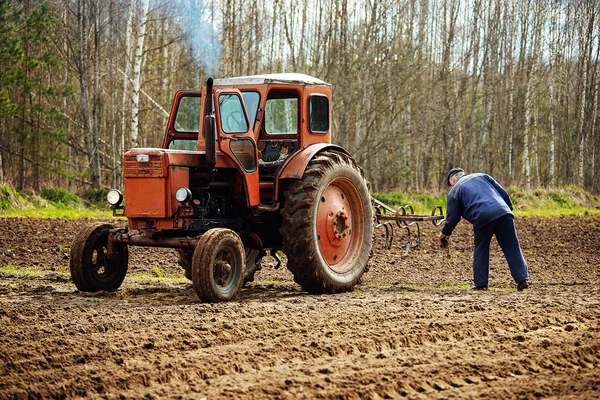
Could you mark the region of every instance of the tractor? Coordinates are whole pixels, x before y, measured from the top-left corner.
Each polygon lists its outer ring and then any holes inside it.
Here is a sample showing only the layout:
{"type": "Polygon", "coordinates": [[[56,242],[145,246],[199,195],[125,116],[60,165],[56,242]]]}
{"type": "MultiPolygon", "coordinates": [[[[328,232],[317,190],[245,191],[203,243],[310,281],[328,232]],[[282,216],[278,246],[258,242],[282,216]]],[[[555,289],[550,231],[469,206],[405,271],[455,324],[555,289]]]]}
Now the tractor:
{"type": "Polygon", "coordinates": [[[107,224],[90,226],[77,235],[71,249],[70,270],[73,281],[79,290],[89,292],[118,290],[128,270],[128,246],[145,246],[173,248],[179,253],[179,261],[199,298],[205,302],[227,301],[235,298],[244,283],[252,281],[263,257],[270,253],[280,262],[277,252],[282,251],[287,256],[287,267],[303,290],[315,294],[351,291],[365,271],[373,240],[373,206],[364,172],[347,150],[332,143],[332,86],[324,81],[302,74],[267,74],[207,80],[201,91],[180,91],[175,94],[161,148],[132,148],[123,155],[123,193],[115,189],[108,192],[107,199],[115,215],[127,216],[127,226],[122,228],[107,224]]]}

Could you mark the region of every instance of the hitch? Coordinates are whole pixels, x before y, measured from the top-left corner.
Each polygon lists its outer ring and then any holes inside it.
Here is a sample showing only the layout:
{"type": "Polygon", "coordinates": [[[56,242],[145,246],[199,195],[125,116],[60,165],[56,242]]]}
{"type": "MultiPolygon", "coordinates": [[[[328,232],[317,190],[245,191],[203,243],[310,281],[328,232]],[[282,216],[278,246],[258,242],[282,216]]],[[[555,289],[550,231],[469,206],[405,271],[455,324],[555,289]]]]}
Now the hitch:
{"type": "Polygon", "coordinates": [[[430,221],[436,227],[441,225],[445,220],[441,206],[434,206],[431,215],[425,215],[415,214],[412,206],[408,205],[402,206],[395,209],[381,202],[374,198],[371,198],[374,214],[375,229],[384,228],[386,235],[386,241],[385,246],[387,250],[391,249],[394,236],[394,221],[397,227],[405,230],[408,237],[408,242],[402,255],[407,256],[411,248],[418,248],[420,241],[420,223],[430,221]],[[416,235],[411,234],[411,227],[416,228],[416,235]]]}

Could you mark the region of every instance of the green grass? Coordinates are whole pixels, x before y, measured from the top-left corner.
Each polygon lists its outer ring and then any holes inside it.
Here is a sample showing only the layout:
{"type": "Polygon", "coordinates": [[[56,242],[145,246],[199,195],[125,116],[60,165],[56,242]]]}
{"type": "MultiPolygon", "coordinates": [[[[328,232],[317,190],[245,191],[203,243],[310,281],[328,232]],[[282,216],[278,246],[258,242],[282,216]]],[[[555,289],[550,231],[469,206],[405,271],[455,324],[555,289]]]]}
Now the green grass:
{"type": "Polygon", "coordinates": [[[589,216],[596,215],[600,215],[600,197],[592,194],[572,185],[557,189],[537,189],[529,192],[523,191],[519,187],[512,186],[507,189],[510,195],[514,205],[516,215],[550,217],[569,215],[589,216]]]}
{"type": "MultiPolygon", "coordinates": [[[[0,217],[62,218],[67,218],[71,219],[82,218],[102,219],[113,218],[112,212],[104,200],[106,190],[88,190],[83,192],[78,196],[63,189],[45,189],[39,193],[20,193],[8,185],[0,183],[0,217]]],[[[550,217],[570,215],[583,216],[600,216],[600,196],[592,194],[572,185],[558,189],[538,189],[530,191],[525,191],[518,187],[512,186],[507,189],[515,206],[515,214],[519,216],[533,216],[550,217]]],[[[445,212],[447,191],[435,194],[418,192],[399,192],[373,193],[372,196],[395,209],[401,206],[409,205],[413,207],[415,213],[429,215],[434,206],[441,205],[445,212]]]]}
{"type": "Polygon", "coordinates": [[[44,270],[36,269],[28,267],[17,266],[10,264],[0,266],[0,273],[5,274],[11,274],[23,276],[37,277],[41,277],[52,274],[55,275],[70,276],[69,268],[66,266],[62,266],[54,270],[44,270]]]}
{"type": "MultiPolygon", "coordinates": [[[[538,189],[527,192],[522,190],[518,187],[512,186],[507,189],[511,197],[515,210],[515,215],[522,216],[552,217],[572,215],[581,216],[600,216],[600,196],[594,195],[573,185],[558,189],[538,189]]],[[[393,208],[405,205],[411,205],[416,214],[430,214],[434,205],[441,205],[445,212],[447,191],[436,195],[414,192],[400,193],[402,192],[373,193],[372,196],[378,200],[393,208]]]]}
{"type": "Polygon", "coordinates": [[[10,186],[5,184],[0,184],[0,217],[19,217],[42,218],[95,218],[104,219],[113,217],[112,211],[106,206],[83,199],[63,189],[44,189],[39,194],[35,193],[20,193],[10,186]]]}
{"type": "Polygon", "coordinates": [[[152,268],[152,275],[157,278],[165,278],[166,276],[165,272],[160,268],[156,266],[152,268]]]}
{"type": "Polygon", "coordinates": [[[0,210],[0,217],[18,217],[41,218],[67,218],[71,219],[84,218],[91,218],[100,219],[113,218],[112,211],[97,210],[84,208],[74,209],[58,209],[55,208],[51,209],[13,209],[6,211],[0,210]]]}
{"type": "Polygon", "coordinates": [[[163,272],[163,276],[157,276],[154,270],[150,273],[144,272],[128,273],[124,281],[145,282],[158,282],[181,283],[192,283],[182,275],[165,275],[163,272]]]}
{"type": "MultiPolygon", "coordinates": [[[[62,266],[53,270],[41,270],[37,268],[18,266],[8,264],[6,265],[0,266],[0,274],[16,275],[24,277],[44,277],[48,275],[57,275],[65,277],[70,277],[70,272],[68,266],[62,266]]],[[[126,281],[149,282],[189,283],[190,281],[182,275],[174,275],[176,276],[167,275],[158,267],[154,267],[151,272],[145,272],[129,273],[126,278],[126,281]]]]}
{"type": "Polygon", "coordinates": [[[517,210],[513,213],[518,216],[541,217],[551,218],[561,216],[600,216],[600,209],[592,209],[577,207],[567,208],[543,209],[533,209],[517,210]]]}
{"type": "Polygon", "coordinates": [[[386,193],[373,193],[372,196],[378,200],[395,209],[398,207],[408,205],[412,206],[416,214],[430,214],[434,206],[441,205],[445,207],[446,197],[447,193],[441,193],[434,195],[418,192],[390,192],[386,193]]]}

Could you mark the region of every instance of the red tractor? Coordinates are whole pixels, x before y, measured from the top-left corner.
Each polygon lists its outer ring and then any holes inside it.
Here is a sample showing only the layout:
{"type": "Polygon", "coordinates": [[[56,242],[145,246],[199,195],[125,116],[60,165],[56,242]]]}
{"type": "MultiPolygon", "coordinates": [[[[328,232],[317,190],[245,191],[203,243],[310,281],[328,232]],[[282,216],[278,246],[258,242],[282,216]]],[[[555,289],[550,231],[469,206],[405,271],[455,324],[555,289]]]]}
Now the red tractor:
{"type": "Polygon", "coordinates": [[[201,91],[180,91],[175,96],[161,148],[133,148],[124,155],[124,196],[119,190],[111,190],[107,197],[115,213],[128,216],[127,228],[115,228],[109,224],[91,226],[77,235],[71,250],[70,269],[74,284],[82,291],[116,291],[122,283],[128,269],[128,246],[174,247],[180,254],[180,262],[200,299],[207,302],[225,301],[234,298],[243,284],[251,280],[268,250],[274,255],[280,249],[287,257],[287,266],[304,290],[311,293],[333,293],[351,290],[364,273],[372,245],[373,229],[373,211],[367,182],[362,169],[345,149],[331,143],[331,85],[316,78],[299,74],[271,74],[209,80],[201,91]]]}

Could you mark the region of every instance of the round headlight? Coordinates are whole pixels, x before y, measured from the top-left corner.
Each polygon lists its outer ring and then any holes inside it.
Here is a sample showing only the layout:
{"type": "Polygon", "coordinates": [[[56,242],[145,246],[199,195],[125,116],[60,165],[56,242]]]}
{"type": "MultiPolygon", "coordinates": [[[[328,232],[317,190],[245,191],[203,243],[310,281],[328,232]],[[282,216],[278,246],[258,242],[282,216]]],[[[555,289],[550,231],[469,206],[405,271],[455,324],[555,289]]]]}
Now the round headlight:
{"type": "Polygon", "coordinates": [[[192,196],[191,190],[186,187],[182,187],[177,190],[177,191],[175,195],[176,200],[181,203],[186,203],[191,200],[192,196]]]}
{"type": "Polygon", "coordinates": [[[113,206],[117,206],[121,203],[123,199],[123,195],[119,190],[113,189],[108,192],[107,196],[107,200],[109,204],[113,206]]]}

